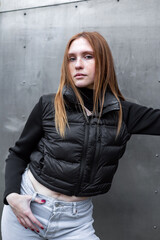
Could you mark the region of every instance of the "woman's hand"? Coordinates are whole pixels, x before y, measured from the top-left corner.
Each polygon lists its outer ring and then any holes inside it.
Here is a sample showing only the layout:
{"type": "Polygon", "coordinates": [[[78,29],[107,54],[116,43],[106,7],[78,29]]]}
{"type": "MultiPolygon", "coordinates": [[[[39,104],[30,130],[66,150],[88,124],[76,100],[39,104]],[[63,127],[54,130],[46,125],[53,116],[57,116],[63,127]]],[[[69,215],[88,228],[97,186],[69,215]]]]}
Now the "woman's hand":
{"type": "MultiPolygon", "coordinates": [[[[30,205],[32,198],[32,196],[28,195],[21,195],[16,193],[12,193],[8,195],[6,199],[12,209],[18,220],[20,224],[26,228],[30,228],[32,231],[36,231],[39,232],[38,226],[39,227],[42,229],[44,229],[43,225],[36,219],[31,210],[30,205]]],[[[45,202],[45,200],[42,200],[36,197],[34,201],[40,204],[46,203],[45,202]]]]}

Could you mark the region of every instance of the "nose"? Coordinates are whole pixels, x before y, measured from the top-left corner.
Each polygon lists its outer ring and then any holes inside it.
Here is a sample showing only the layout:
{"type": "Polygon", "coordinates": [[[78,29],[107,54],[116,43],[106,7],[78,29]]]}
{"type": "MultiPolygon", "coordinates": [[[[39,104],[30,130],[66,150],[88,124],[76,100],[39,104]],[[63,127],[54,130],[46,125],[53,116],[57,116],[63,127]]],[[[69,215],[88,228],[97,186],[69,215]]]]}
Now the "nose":
{"type": "Polygon", "coordinates": [[[82,69],[84,67],[83,64],[83,60],[81,58],[77,58],[75,65],[75,68],[78,69],[82,69]]]}

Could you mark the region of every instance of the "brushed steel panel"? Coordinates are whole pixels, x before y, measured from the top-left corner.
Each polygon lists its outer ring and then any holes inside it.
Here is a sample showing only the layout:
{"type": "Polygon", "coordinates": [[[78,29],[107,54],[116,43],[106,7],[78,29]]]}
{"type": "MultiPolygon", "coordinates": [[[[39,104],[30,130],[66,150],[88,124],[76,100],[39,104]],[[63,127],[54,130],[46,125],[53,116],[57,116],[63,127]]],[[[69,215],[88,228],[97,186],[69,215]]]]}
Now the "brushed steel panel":
{"type": "MultiPolygon", "coordinates": [[[[61,64],[65,47],[68,40],[72,35],[83,30],[90,31],[99,31],[107,40],[111,48],[113,54],[117,76],[121,89],[126,98],[137,103],[156,108],[160,108],[160,101],[159,97],[160,87],[160,14],[160,4],[159,0],[152,1],[150,0],[123,0],[118,1],[108,0],[93,0],[76,3],[33,9],[16,11],[0,14],[0,120],[1,124],[0,133],[0,145],[1,159],[0,163],[1,173],[0,181],[1,191],[1,200],[4,187],[4,162],[8,153],[8,149],[18,137],[31,110],[42,94],[56,91],[59,83],[61,64]]],[[[119,168],[114,179],[112,188],[108,194],[94,198],[95,206],[95,226],[97,234],[103,240],[109,239],[116,240],[120,238],[124,240],[152,240],[159,240],[160,232],[160,212],[159,208],[160,194],[160,144],[159,137],[147,136],[133,136],[128,145],[125,155],[120,161],[119,168]]]]}

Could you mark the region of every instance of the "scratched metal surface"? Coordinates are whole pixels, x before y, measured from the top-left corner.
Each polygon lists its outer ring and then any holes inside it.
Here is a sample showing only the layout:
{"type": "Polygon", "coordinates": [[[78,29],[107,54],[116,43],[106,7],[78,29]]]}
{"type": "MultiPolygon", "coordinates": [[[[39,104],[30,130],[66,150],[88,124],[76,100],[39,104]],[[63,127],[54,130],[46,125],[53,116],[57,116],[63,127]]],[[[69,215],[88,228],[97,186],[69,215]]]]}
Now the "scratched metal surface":
{"type": "MultiPolygon", "coordinates": [[[[1,156],[0,167],[1,171],[0,178],[0,183],[1,189],[0,194],[1,200],[4,187],[4,162],[7,155],[8,149],[18,137],[32,108],[42,94],[56,91],[58,86],[62,58],[67,40],[74,34],[80,31],[85,30],[89,31],[96,30],[103,34],[107,39],[113,54],[118,79],[122,92],[129,100],[152,107],[159,108],[160,102],[159,98],[160,84],[160,33],[159,29],[160,25],[160,4],[159,0],[152,1],[150,0],[118,0],[91,0],[46,7],[39,7],[31,9],[24,9],[12,12],[10,6],[6,7],[6,12],[0,14],[0,120],[1,124],[0,133],[0,150],[1,156]]],[[[144,136],[133,136],[129,143],[125,156],[121,159],[118,171],[114,179],[112,188],[108,194],[94,198],[95,208],[94,213],[96,231],[101,240],[119,240],[119,238],[126,240],[152,240],[158,240],[160,235],[160,210],[159,206],[160,198],[160,142],[158,137],[144,136]]],[[[21,6],[16,5],[12,7],[13,11],[21,6]]],[[[2,210],[2,202],[0,206],[2,210]]]]}

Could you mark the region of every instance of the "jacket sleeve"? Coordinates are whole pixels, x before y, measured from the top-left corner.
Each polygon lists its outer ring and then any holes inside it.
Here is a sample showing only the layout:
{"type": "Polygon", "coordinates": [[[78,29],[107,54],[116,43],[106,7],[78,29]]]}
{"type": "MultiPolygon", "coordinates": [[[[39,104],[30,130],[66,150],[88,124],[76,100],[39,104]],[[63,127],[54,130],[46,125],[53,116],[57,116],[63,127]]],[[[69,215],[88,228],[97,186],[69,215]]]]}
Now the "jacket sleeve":
{"type": "Polygon", "coordinates": [[[125,101],[122,101],[123,118],[127,126],[129,134],[139,134],[156,135],[160,135],[160,109],[147,108],[147,107],[125,101]]]}
{"type": "Polygon", "coordinates": [[[7,195],[14,192],[16,193],[20,193],[21,178],[24,171],[30,161],[30,155],[33,150],[36,146],[43,134],[42,121],[42,96],[39,101],[35,106],[32,111],[25,125],[21,135],[19,139],[15,144],[15,146],[10,148],[9,150],[10,154],[8,156],[6,160],[5,173],[5,185],[4,200],[3,198],[4,204],[8,204],[6,199],[7,195]]]}

